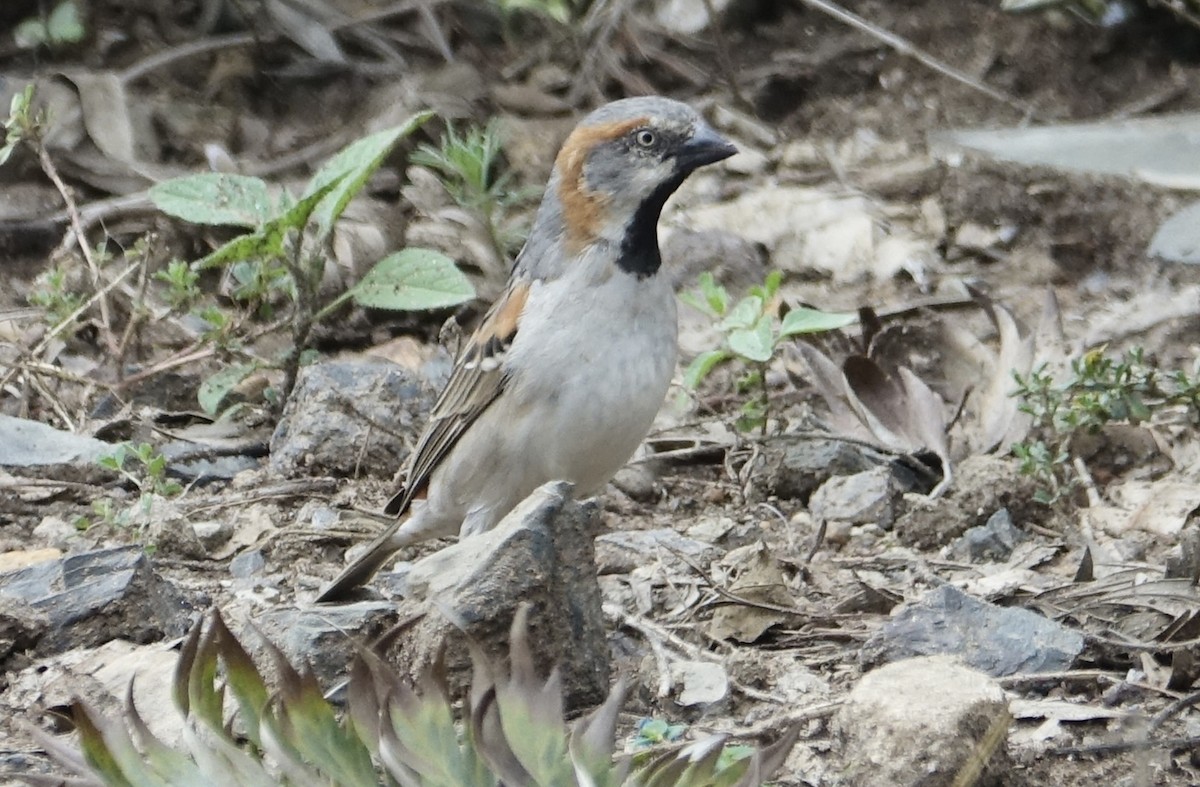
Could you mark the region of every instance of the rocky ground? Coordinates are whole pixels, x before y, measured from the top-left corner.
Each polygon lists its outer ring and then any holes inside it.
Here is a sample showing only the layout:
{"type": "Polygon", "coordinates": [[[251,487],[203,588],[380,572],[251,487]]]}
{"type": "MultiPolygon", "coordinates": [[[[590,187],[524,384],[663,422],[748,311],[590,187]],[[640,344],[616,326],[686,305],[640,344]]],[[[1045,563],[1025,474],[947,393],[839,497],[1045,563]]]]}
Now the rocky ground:
{"type": "MultiPolygon", "coordinates": [[[[1062,459],[1079,485],[1050,505],[1009,448],[1031,435],[1011,371],[1068,370],[1071,360],[1141,348],[1152,367],[1194,373],[1200,274],[1146,254],[1156,228],[1187,201],[1167,184],[1002,163],[955,151],[931,154],[930,136],[947,129],[1194,111],[1200,34],[1159,5],[1108,28],[1070,14],[1011,16],[987,2],[850,3],[852,11],[1010,98],[985,95],[802,3],[732,2],[718,24],[692,32],[667,4],[611,3],[568,28],[444,2],[347,27],[335,20],[234,19],[215,2],[176,11],[94,0],[83,41],[46,50],[0,47],[0,92],[13,93],[35,74],[54,113],[43,147],[72,191],[92,245],[109,240],[95,279],[66,232],[61,196],[27,148],[0,170],[0,772],[44,772],[51,766],[27,729],[79,696],[116,715],[127,684],[152,727],[179,736],[167,692],[179,641],[195,619],[215,605],[239,633],[251,623],[332,686],[353,648],[436,600],[436,611],[393,647],[395,662],[415,671],[451,636],[455,616],[497,653],[516,605],[532,601],[539,657],[563,664],[567,697],[576,708],[600,700],[617,673],[633,681],[621,728],[631,738],[640,719],[666,720],[685,738],[715,731],[766,741],[799,724],[801,737],[774,785],[1200,783],[1195,685],[1198,631],[1195,408],[1181,402],[1077,436],[1062,459]],[[266,368],[242,380],[223,419],[200,411],[204,380],[247,357],[272,358],[287,349],[286,308],[238,315],[234,342],[203,342],[192,317],[171,309],[155,270],[203,255],[231,234],[180,223],[150,209],[142,193],[153,180],[225,163],[296,191],[316,165],[353,139],[428,106],[459,122],[497,120],[512,192],[539,185],[578,110],[622,94],[653,90],[699,105],[743,153],[687,183],[664,216],[663,254],[681,292],[695,292],[705,270],[737,298],[778,269],[784,280],[768,307],[872,310],[844,333],[782,343],[762,370],[763,388],[740,389],[741,363],[722,364],[693,391],[673,388],[647,445],[598,500],[579,505],[548,487],[488,537],[415,549],[360,602],[316,608],[309,601],[377,525],[361,513],[381,508],[449,366],[447,311],[397,314],[357,308],[317,330],[314,355],[281,413],[267,397],[284,375],[266,368]],[[162,474],[131,458],[124,476],[96,461],[124,440],[166,458],[162,474]],[[107,283],[105,294],[53,334],[63,302],[79,305],[107,283]],[[753,430],[738,424],[764,389],[768,406],[753,430]]],[[[373,178],[340,227],[330,263],[332,290],[354,281],[382,254],[406,244],[439,247],[467,268],[485,301],[504,273],[476,218],[453,203],[431,174],[394,155],[373,178]]],[[[686,304],[680,315],[684,361],[722,345],[714,319],[686,304]]],[[[199,281],[233,311],[229,274],[199,281]]],[[[505,207],[506,229],[518,234],[531,202],[505,207]]],[[[32,1],[0,8],[4,24],[37,14],[32,1]]],[[[359,3],[329,3],[352,17],[368,13],[359,3]]]]}

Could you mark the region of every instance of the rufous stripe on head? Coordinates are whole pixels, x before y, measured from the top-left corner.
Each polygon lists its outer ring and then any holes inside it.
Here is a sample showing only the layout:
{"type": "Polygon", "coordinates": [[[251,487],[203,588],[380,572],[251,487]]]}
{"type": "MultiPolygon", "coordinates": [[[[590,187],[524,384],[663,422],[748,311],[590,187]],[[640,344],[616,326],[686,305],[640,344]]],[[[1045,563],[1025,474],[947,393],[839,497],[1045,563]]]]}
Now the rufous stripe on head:
{"type": "Polygon", "coordinates": [[[560,151],[555,164],[560,177],[558,194],[562,207],[568,250],[574,254],[596,238],[604,218],[605,196],[589,190],[584,180],[584,168],[588,156],[596,146],[619,137],[649,122],[647,117],[635,118],[603,124],[577,127],[570,135],[560,151]]]}

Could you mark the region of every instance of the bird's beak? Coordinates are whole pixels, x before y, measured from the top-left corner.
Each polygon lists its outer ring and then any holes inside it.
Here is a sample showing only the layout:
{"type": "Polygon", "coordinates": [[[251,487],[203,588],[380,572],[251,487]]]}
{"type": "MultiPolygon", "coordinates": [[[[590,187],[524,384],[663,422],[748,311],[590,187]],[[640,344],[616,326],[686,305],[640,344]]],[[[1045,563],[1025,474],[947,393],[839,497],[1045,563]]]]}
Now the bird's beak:
{"type": "Polygon", "coordinates": [[[701,123],[696,128],[691,138],[683,144],[676,156],[679,168],[687,173],[700,167],[721,161],[730,157],[738,152],[737,148],[706,124],[701,123]]]}

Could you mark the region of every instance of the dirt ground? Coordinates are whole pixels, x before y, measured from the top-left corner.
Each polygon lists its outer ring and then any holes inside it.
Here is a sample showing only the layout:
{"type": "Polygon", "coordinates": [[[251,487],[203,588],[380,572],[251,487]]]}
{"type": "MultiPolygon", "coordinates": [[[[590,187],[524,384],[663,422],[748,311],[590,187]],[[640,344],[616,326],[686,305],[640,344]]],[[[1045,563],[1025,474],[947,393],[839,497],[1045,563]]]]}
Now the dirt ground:
{"type": "MultiPolygon", "coordinates": [[[[1187,201],[1181,193],[1114,178],[1093,178],[967,159],[953,166],[926,157],[926,136],[936,130],[1200,110],[1200,34],[1157,3],[1124,25],[1105,29],[1071,14],[1011,16],[985,0],[846,3],[854,13],[1035,109],[1035,117],[964,86],[801,2],[735,2],[718,35],[670,36],[654,26],[640,3],[611,35],[501,37],[492,16],[437,2],[440,37],[405,15],[385,22],[404,46],[405,63],[374,69],[320,65],[287,40],[221,48],[156,67],[127,84],[147,160],[174,171],[205,168],[205,144],[216,144],[283,183],[301,182],[314,164],[361,133],[360,123],[390,103],[415,109],[425,97],[445,113],[482,122],[498,111],[526,133],[504,147],[518,184],[540,185],[575,97],[580,108],[641,88],[736,113],[733,135],[767,153],[768,165],[750,173],[723,173],[680,198],[686,208],[670,219],[686,226],[697,193],[728,202],[768,185],[821,188],[866,197],[883,223],[912,228],[933,254],[921,271],[851,278],[784,267],[784,298],[831,310],[874,309],[884,316],[901,356],[916,369],[940,349],[920,338],[931,325],[949,320],[994,343],[989,323],[977,307],[955,294],[972,282],[1026,323],[1036,326],[1047,287],[1057,295],[1067,340],[1116,352],[1138,345],[1164,369],[1191,368],[1200,352],[1197,312],[1160,322],[1152,314],[1172,295],[1200,285],[1200,273],[1147,258],[1146,248],[1158,224],[1187,201]],[[964,227],[1012,232],[983,250],[961,241],[964,227]],[[309,151],[296,166],[275,165],[294,151],[309,151]]],[[[816,528],[804,497],[779,495],[752,472],[760,447],[747,437],[688,461],[652,462],[651,492],[609,489],[604,524],[612,530],[717,528],[724,552],[763,541],[810,619],[779,623],[751,642],[713,641],[707,631],[715,607],[712,585],[678,564],[651,583],[650,619],[737,667],[735,678],[753,688],[700,711],[658,696],[646,645],[628,628],[613,627],[612,642],[619,666],[639,674],[628,712],[720,731],[760,723],[779,712],[766,700],[784,662],[801,663],[821,687],[810,704],[837,700],[862,676],[858,650],[896,605],[939,583],[972,576],[943,549],[976,521],[944,512],[897,529],[834,526],[809,560],[816,528]],[[841,611],[865,586],[893,598],[891,603],[841,611]]],[[[86,431],[110,439],[155,439],[154,414],[193,414],[198,384],[226,358],[201,357],[120,386],[93,317],[63,339],[59,364],[79,377],[9,385],[0,391],[0,411],[86,431]]],[[[185,45],[207,5],[94,2],[87,40],[53,53],[0,48],[0,86],[52,71],[125,69],[185,45]]],[[[61,262],[62,223],[42,220],[62,206],[34,159],[17,157],[0,175],[12,211],[0,216],[0,312],[22,309],[52,260],[61,262]]],[[[1017,754],[1015,784],[1200,784],[1200,767],[1190,746],[1075,754],[1026,747],[1017,754]]],[[[1053,553],[1035,569],[1068,584],[1091,540],[1118,541],[1128,565],[1159,572],[1184,537],[1141,531],[1118,538],[1085,531],[1078,510],[1037,506],[1023,479],[999,491],[1035,541],[1053,553]]],[[[1160,686],[1151,667],[1170,670],[1170,654],[1088,646],[1075,679],[1008,689],[1102,705],[1110,684],[1082,673],[1148,671],[1134,706],[1147,718],[1195,689],[1193,684],[1160,686]]],[[[92,500],[133,495],[99,476],[48,496],[0,490],[0,551],[35,549],[48,543],[32,531],[49,516],[68,522],[93,514],[92,500]]],[[[321,542],[282,531],[265,545],[275,596],[282,604],[333,575],[346,540],[321,542]]],[[[360,315],[318,336],[324,356],[351,355],[412,335],[426,353],[447,313],[419,316],[360,315]]],[[[122,251],[151,233],[154,263],[200,257],[218,238],[157,215],[114,212],[91,237],[106,233],[122,251]]],[[[728,433],[739,402],[725,370],[701,388],[699,409],[663,420],[673,435],[728,433]]],[[[227,561],[174,554],[168,543],[154,555],[167,578],[219,605],[231,600],[227,561]]],[[[791,360],[781,360],[768,376],[780,428],[823,415],[820,397],[791,360]]],[[[81,206],[136,190],[125,173],[107,175],[78,155],[63,171],[81,206]]],[[[777,784],[835,784],[819,763],[831,744],[825,719],[809,724],[790,770],[777,784]]],[[[391,467],[338,480],[313,499],[372,508],[387,500],[391,467]]],[[[127,374],[151,368],[187,344],[175,334],[143,329],[123,358],[127,374]]],[[[238,483],[191,488],[177,503],[179,510],[210,513],[270,479],[260,473],[238,483]]],[[[1098,719],[1062,723],[1058,748],[1130,739],[1134,730],[1098,719]]],[[[405,215],[398,166],[393,181],[372,181],[372,195],[392,208],[383,243],[402,246],[405,215]]],[[[1193,439],[1187,426],[1163,426],[1180,484],[1192,484],[1193,439]]],[[[294,494],[256,503],[257,512],[286,530],[310,495],[294,494]]],[[[1139,468],[1097,453],[1090,464],[1100,494],[1139,468]]],[[[144,531],[100,524],[78,536],[77,545],[138,542],[144,531]]],[[[952,493],[958,501],[986,493],[1014,476],[963,473],[952,493]]],[[[1154,734],[1195,740],[1195,711],[1179,713],[1154,734]]],[[[33,0],[0,8],[0,28],[36,11],[33,0]]],[[[41,334],[27,326],[2,342],[29,347],[41,334]]],[[[685,348],[709,337],[685,314],[685,348]]],[[[254,410],[255,430],[269,429],[274,417],[266,406],[254,410]]],[[[1018,590],[992,600],[1020,606],[1030,595],[1018,590]]],[[[236,26],[218,22],[205,35],[231,34],[236,26]]],[[[721,280],[741,281],[731,262],[721,280]]]]}

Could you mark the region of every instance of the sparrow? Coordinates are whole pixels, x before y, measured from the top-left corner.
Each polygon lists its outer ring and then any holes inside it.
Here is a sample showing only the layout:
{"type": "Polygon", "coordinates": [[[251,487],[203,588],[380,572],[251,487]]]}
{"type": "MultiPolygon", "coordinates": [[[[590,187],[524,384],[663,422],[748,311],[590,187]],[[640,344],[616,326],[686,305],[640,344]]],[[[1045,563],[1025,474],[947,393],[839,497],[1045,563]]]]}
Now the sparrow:
{"type": "Polygon", "coordinates": [[[662,268],[656,228],[665,202],[695,169],[732,157],[737,150],[687,104],[661,97],[635,97],[609,103],[588,114],[567,138],[558,155],[526,243],[515,260],[507,286],[457,354],[451,375],[408,462],[405,484],[384,509],[396,518],[315,600],[335,601],[369,580],[396,550],[425,539],[455,535],[466,537],[488,531],[536,488],[550,480],[569,480],[580,497],[597,493],[628,460],[646,435],[664,399],[677,364],[676,295],[662,268]]]}

